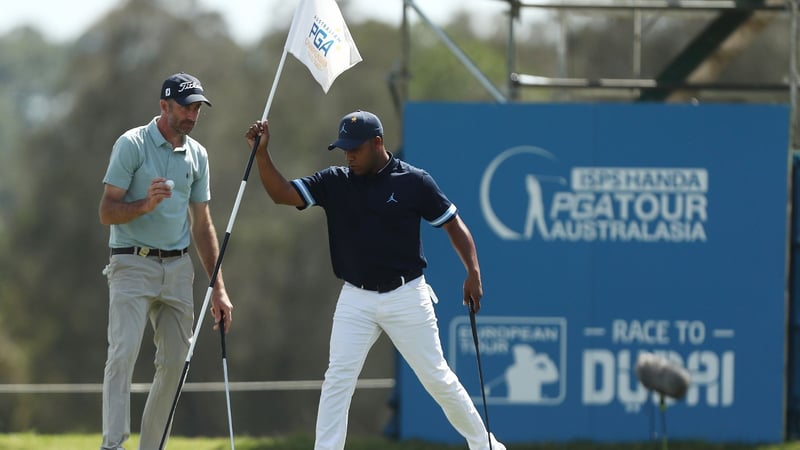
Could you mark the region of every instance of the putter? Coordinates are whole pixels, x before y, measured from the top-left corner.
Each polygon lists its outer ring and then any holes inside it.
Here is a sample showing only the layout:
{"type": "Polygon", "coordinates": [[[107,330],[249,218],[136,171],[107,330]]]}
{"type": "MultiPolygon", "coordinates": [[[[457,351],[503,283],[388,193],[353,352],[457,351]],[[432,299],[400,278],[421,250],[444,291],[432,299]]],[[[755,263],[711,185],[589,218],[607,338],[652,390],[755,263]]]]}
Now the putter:
{"type": "Polygon", "coordinates": [[[484,414],[486,423],[487,435],[489,446],[489,450],[492,450],[492,444],[487,404],[484,385],[484,381],[479,349],[479,344],[478,339],[474,306],[473,300],[469,299],[469,313],[472,332],[476,353],[477,362],[482,398],[483,402],[484,414]]]}
{"type": "Polygon", "coordinates": [[[224,313],[219,321],[219,325],[221,340],[221,347],[223,367],[226,399],[228,418],[228,423],[230,438],[231,449],[235,450],[231,409],[229,380],[226,353],[225,333],[224,320],[224,313]]]}

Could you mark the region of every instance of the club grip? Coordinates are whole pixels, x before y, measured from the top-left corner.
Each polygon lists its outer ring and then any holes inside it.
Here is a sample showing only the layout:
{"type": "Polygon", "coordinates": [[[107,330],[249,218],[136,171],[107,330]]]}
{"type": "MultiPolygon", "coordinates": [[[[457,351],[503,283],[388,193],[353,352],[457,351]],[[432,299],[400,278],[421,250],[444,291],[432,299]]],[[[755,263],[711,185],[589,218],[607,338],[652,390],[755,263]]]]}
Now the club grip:
{"type": "Polygon", "coordinates": [[[226,351],[225,328],[225,317],[224,313],[220,315],[220,320],[218,324],[220,332],[221,346],[222,358],[226,358],[226,351]]]}

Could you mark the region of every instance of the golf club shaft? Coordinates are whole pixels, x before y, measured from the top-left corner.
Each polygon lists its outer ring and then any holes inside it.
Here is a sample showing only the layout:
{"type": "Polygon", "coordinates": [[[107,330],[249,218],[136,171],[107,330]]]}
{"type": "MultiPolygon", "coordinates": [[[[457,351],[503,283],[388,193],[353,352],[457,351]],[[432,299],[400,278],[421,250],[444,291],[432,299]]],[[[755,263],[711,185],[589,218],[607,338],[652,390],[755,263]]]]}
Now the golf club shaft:
{"type": "Polygon", "coordinates": [[[492,443],[488,412],[485,391],[483,374],[480,355],[474,306],[473,300],[469,299],[469,310],[471,327],[476,353],[477,364],[478,368],[481,392],[483,403],[484,413],[486,424],[488,444],[489,444],[489,450],[492,450],[492,443]]]}
{"type": "Polygon", "coordinates": [[[226,232],[221,245],[214,269],[210,278],[210,282],[205,297],[191,340],[187,354],[182,374],[173,399],[172,405],[162,437],[159,450],[164,450],[166,442],[177,405],[179,397],[188,374],[190,363],[198,338],[200,329],[204,321],[204,319],[214,288],[235,220],[252,166],[260,139],[258,136],[254,142],[253,146],[237,196],[231,215],[226,232]]]}
{"type": "Polygon", "coordinates": [[[230,392],[227,361],[224,320],[224,314],[219,322],[219,326],[221,342],[223,368],[226,400],[228,419],[228,424],[230,436],[231,450],[235,449],[233,428],[232,419],[232,412],[230,398],[230,392]]]}
{"type": "Polygon", "coordinates": [[[666,404],[665,395],[662,393],[660,393],[659,408],[661,415],[662,437],[662,450],[668,450],[667,438],[666,419],[666,404]]]}

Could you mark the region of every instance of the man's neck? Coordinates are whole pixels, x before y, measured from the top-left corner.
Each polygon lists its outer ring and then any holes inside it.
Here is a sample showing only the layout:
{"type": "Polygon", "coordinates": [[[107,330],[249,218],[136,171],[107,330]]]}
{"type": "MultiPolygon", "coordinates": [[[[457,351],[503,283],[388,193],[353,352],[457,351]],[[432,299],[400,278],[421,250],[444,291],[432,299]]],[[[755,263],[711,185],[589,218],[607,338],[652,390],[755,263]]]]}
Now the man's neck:
{"type": "Polygon", "coordinates": [[[185,144],[185,136],[177,133],[169,127],[166,119],[162,115],[157,121],[157,126],[159,130],[162,135],[174,148],[181,147],[185,144]]]}

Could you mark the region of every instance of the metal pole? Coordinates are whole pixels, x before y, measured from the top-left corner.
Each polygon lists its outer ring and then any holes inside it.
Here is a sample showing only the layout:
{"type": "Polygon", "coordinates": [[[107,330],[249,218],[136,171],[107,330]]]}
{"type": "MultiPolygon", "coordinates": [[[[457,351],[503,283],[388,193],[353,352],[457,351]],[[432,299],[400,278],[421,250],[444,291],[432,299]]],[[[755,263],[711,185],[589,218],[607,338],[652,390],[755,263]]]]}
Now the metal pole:
{"type": "Polygon", "coordinates": [[[219,326],[221,341],[221,349],[223,368],[225,389],[225,393],[227,409],[228,425],[229,429],[231,450],[235,449],[231,404],[230,399],[230,391],[227,360],[226,351],[224,316],[223,314],[219,322],[219,326]]]}
{"type": "Polygon", "coordinates": [[[403,104],[409,99],[408,86],[408,82],[410,78],[410,71],[409,67],[410,63],[410,24],[408,18],[408,6],[404,2],[402,14],[402,29],[403,41],[401,50],[402,54],[401,73],[401,79],[400,83],[401,87],[400,93],[401,101],[403,104]]]}
{"type": "Polygon", "coordinates": [[[710,11],[729,10],[752,11],[780,11],[785,9],[784,5],[774,2],[745,2],[737,0],[525,0],[521,3],[521,7],[529,7],[576,10],[628,10],[634,8],[650,10],[675,10],[710,11]]]}
{"type": "Polygon", "coordinates": [[[633,61],[633,78],[641,78],[641,67],[642,45],[642,11],[636,8],[633,13],[634,14],[633,21],[633,53],[632,57],[633,61]]]}
{"type": "Polygon", "coordinates": [[[507,77],[509,98],[513,100],[519,100],[519,89],[517,84],[512,81],[511,74],[516,73],[516,47],[514,21],[519,17],[520,11],[519,0],[509,0],[509,8],[507,58],[507,77]]]}
{"type": "Polygon", "coordinates": [[[499,103],[506,103],[507,99],[492,83],[458,47],[453,41],[422,12],[413,0],[404,0],[406,5],[412,7],[420,17],[435,33],[475,78],[490,94],[499,103]]]}
{"type": "Polygon", "coordinates": [[[798,68],[798,39],[800,39],[800,4],[800,0],[794,0],[791,4],[791,9],[790,68],[791,77],[790,88],[790,123],[790,144],[792,149],[796,151],[800,149],[800,118],[798,118],[798,85],[800,82],[800,71],[798,68]]]}
{"type": "MultiPolygon", "coordinates": [[[[566,11],[562,10],[558,10],[559,28],[559,39],[557,47],[558,72],[560,78],[567,78],[567,67],[568,39],[568,24],[566,11]]],[[[566,100],[567,95],[567,91],[561,90],[557,92],[556,97],[560,100],[566,100]]]]}

